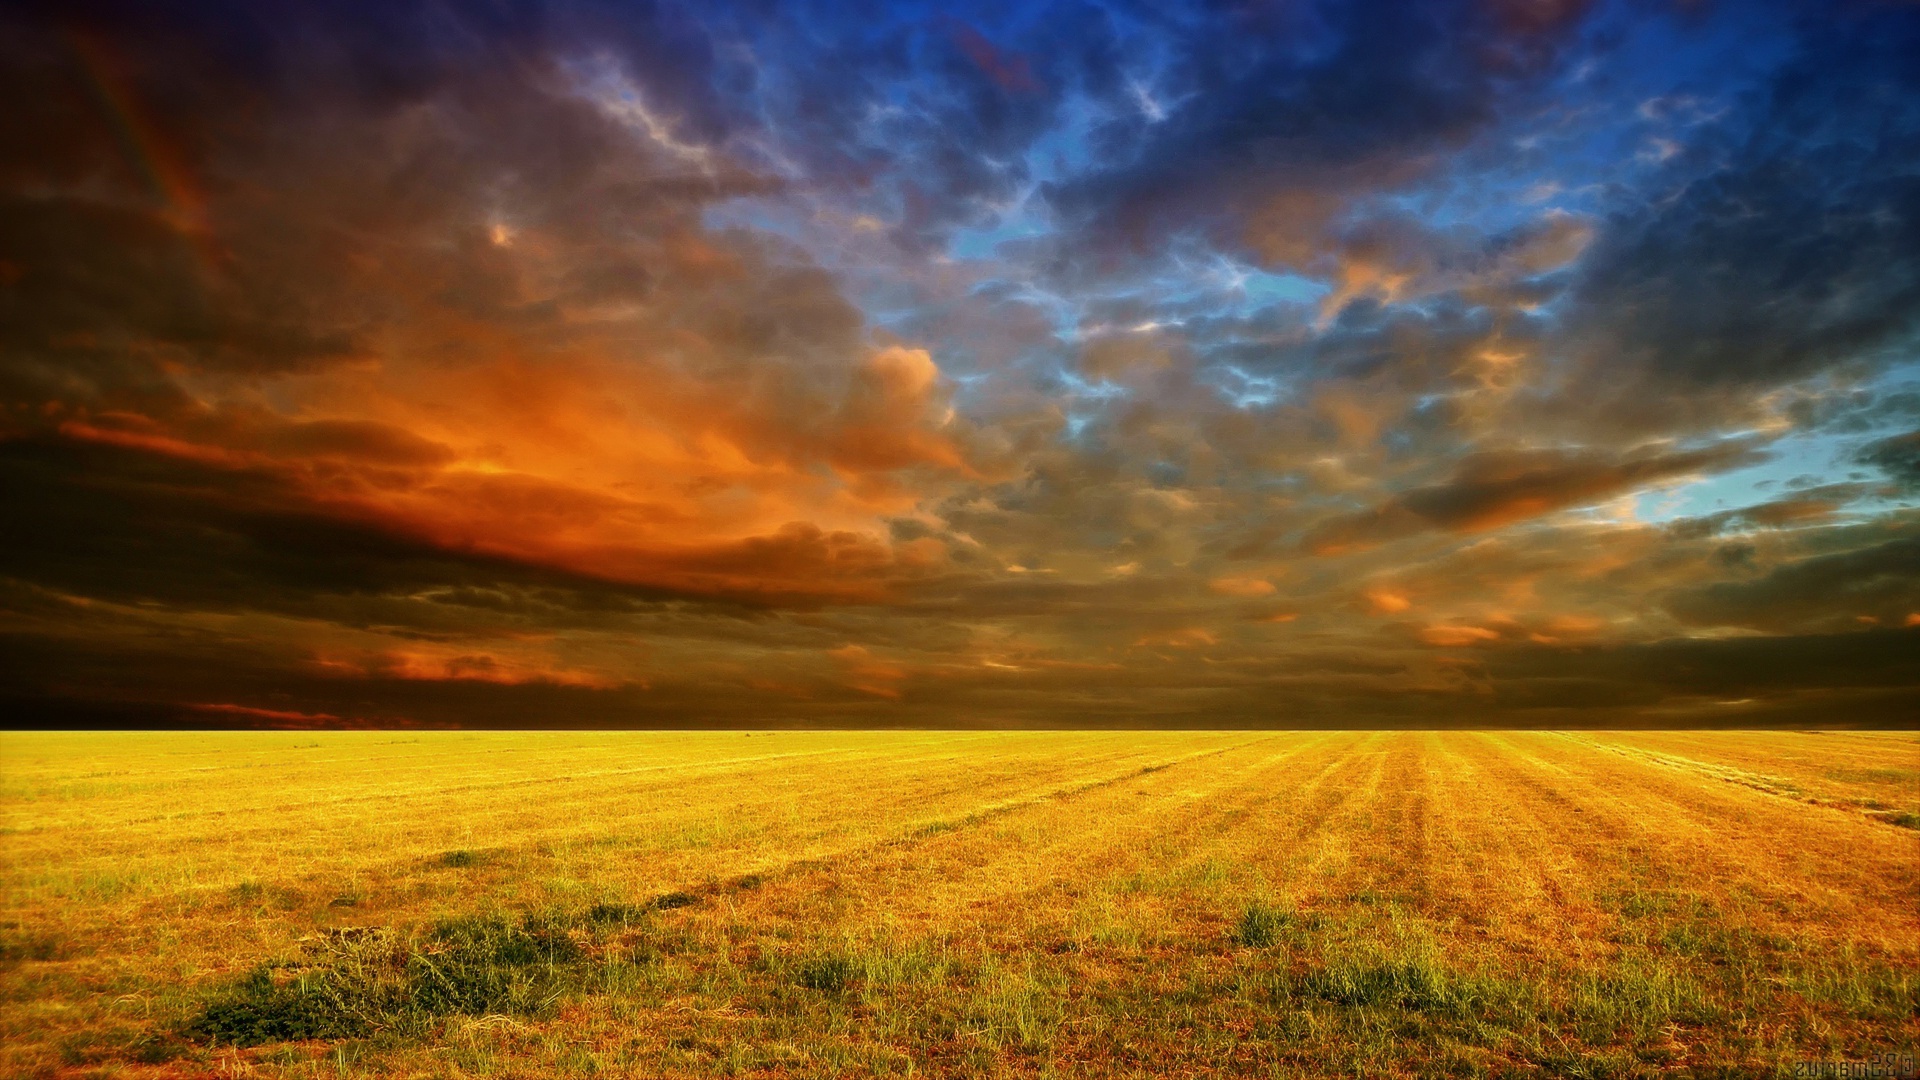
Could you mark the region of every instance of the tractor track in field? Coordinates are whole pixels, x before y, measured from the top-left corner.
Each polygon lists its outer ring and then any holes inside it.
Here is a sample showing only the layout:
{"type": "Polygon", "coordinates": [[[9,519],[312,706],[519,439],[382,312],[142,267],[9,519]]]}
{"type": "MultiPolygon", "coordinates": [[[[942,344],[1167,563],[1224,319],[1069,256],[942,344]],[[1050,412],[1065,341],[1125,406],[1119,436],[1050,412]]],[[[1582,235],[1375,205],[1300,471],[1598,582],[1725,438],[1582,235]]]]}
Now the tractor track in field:
{"type": "Polygon", "coordinates": [[[1893,813],[1863,805],[1858,801],[1824,798],[1808,792],[1792,780],[1703,761],[1673,753],[1619,745],[1568,733],[1558,733],[1573,744],[1623,757],[1642,765],[1665,769],[1696,777],[1702,777],[1754,791],[1793,804],[1837,810],[1867,820],[1898,827],[1891,819],[1893,813]]]}
{"type": "Polygon", "coordinates": [[[1224,746],[1154,761],[1109,775],[1057,786],[1039,792],[996,802],[973,810],[956,820],[940,819],[911,826],[904,831],[867,839],[829,852],[746,868],[731,874],[663,890],[661,895],[686,895],[701,901],[836,868],[885,851],[903,852],[930,841],[950,839],[1028,809],[1051,803],[1070,802],[1100,790],[1198,761],[1223,755],[1277,737],[1265,735],[1224,746]]]}
{"type": "MultiPolygon", "coordinates": [[[[749,876],[764,881],[785,880],[811,872],[830,869],[837,864],[882,851],[908,849],[928,841],[964,833],[1025,810],[1051,802],[1069,802],[1092,792],[1199,760],[1216,757],[1275,737],[1271,735],[1150,763],[1111,775],[1061,786],[1035,794],[1004,800],[974,809],[957,820],[942,819],[918,824],[902,832],[861,842],[830,853],[791,860],[735,877],[735,882],[749,876]]],[[[708,891],[720,891],[710,885],[708,891]]]]}
{"type": "MultiPolygon", "coordinates": [[[[705,779],[752,770],[758,764],[812,758],[851,761],[868,752],[862,748],[837,747],[819,750],[793,751],[732,757],[702,761],[643,765],[610,769],[568,771],[548,776],[518,776],[434,787],[428,790],[390,791],[283,802],[271,805],[234,808],[201,808],[120,820],[110,823],[117,828],[194,819],[214,820],[231,816],[256,816],[263,812],[279,815],[318,807],[351,807],[494,792],[601,781],[654,774],[670,781],[705,779]]],[[[15,831],[25,834],[90,824],[59,821],[21,826],[15,831]]],[[[912,758],[889,757],[889,765],[953,759],[951,750],[912,758]]]]}
{"type": "MultiPolygon", "coordinates": [[[[883,851],[908,849],[931,840],[959,835],[1026,810],[1052,802],[1068,802],[1118,784],[1224,754],[1276,738],[1269,734],[1218,747],[1148,762],[1108,775],[1069,783],[980,806],[955,819],[938,819],[913,825],[904,831],[869,838],[833,851],[746,869],[729,875],[657,890],[663,896],[685,895],[703,900],[767,883],[793,879],[883,851]]],[[[778,754],[727,760],[726,766],[745,762],[779,760],[803,755],[778,754]]],[[[655,770],[602,770],[592,775],[603,777],[655,770]]],[[[395,866],[412,866],[411,860],[403,860],[395,866]]],[[[488,790],[486,785],[474,785],[473,790],[488,790]]],[[[537,782],[569,778],[540,778],[537,782]]]]}

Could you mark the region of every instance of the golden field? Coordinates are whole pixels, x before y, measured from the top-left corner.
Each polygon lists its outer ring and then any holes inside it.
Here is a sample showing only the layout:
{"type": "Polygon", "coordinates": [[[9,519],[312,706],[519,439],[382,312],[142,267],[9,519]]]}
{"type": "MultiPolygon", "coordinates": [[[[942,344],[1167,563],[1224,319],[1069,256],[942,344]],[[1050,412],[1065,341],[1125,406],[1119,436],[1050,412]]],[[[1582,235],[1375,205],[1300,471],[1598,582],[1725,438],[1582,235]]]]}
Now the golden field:
{"type": "Polygon", "coordinates": [[[1210,732],[447,733],[0,734],[0,1075],[11,1077],[358,1076],[1469,1076],[1808,1075],[1805,1063],[1908,1061],[1920,1051],[1920,741],[1915,733],[1210,732]]]}

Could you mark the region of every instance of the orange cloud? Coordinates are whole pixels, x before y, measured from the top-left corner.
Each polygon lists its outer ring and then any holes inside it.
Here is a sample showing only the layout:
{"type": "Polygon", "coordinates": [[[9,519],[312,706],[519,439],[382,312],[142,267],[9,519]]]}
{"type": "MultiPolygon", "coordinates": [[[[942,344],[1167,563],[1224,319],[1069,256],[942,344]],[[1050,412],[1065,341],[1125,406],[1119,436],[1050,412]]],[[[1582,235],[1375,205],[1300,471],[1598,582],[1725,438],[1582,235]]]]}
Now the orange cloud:
{"type": "Polygon", "coordinates": [[[1194,648],[1218,644],[1218,637],[1212,632],[1200,627],[1189,627],[1162,634],[1153,634],[1140,637],[1134,643],[1136,647],[1149,646],[1161,646],[1179,648],[1194,648]]]}
{"type": "Polygon", "coordinates": [[[1379,614],[1394,614],[1408,610],[1412,605],[1411,600],[1403,593],[1384,588],[1375,588],[1365,593],[1365,597],[1374,613],[1379,614]]]}
{"type": "Polygon", "coordinates": [[[1436,625],[1424,628],[1418,633],[1421,640],[1432,645],[1444,647],[1460,647],[1498,639],[1501,635],[1496,631],[1484,627],[1453,625],[1436,625]]]}
{"type": "MultiPolygon", "coordinates": [[[[894,580],[937,570],[945,550],[934,540],[896,553],[882,518],[910,510],[937,485],[976,474],[949,418],[938,366],[925,350],[896,345],[868,349],[843,327],[828,336],[853,356],[821,356],[803,369],[735,353],[727,326],[705,334],[644,323],[521,328],[446,312],[423,297],[421,310],[374,347],[368,360],[259,379],[183,371],[207,405],[187,412],[76,411],[60,428],[70,436],[223,466],[274,472],[313,504],[344,516],[379,522],[444,546],[548,564],[615,580],[701,593],[875,598],[894,580]]],[[[524,232],[512,257],[538,261],[538,235],[524,232]]],[[[815,284],[813,302],[830,308],[840,301],[815,284]]],[[[702,248],[695,273],[719,258],[702,248]]]]}
{"type": "Polygon", "coordinates": [[[322,654],[315,659],[316,667],[329,674],[357,677],[372,676],[420,681],[467,681],[514,685],[540,684],[588,689],[611,689],[636,683],[600,673],[561,666],[538,656],[502,656],[498,652],[426,647],[415,647],[366,653],[322,654]]]}
{"type": "Polygon", "coordinates": [[[252,707],[229,703],[196,703],[191,706],[194,710],[230,716],[252,725],[334,727],[342,723],[342,718],[332,713],[308,713],[290,710],[280,710],[252,707]]]}
{"type": "Polygon", "coordinates": [[[902,695],[897,683],[907,678],[908,672],[900,666],[880,660],[863,646],[850,644],[830,651],[830,655],[844,666],[849,677],[847,684],[850,688],[878,697],[896,700],[902,695]]]}
{"type": "Polygon", "coordinates": [[[1208,586],[1210,590],[1220,595],[1243,598],[1256,598],[1273,594],[1276,588],[1268,579],[1257,577],[1221,577],[1210,580],[1208,586]]]}

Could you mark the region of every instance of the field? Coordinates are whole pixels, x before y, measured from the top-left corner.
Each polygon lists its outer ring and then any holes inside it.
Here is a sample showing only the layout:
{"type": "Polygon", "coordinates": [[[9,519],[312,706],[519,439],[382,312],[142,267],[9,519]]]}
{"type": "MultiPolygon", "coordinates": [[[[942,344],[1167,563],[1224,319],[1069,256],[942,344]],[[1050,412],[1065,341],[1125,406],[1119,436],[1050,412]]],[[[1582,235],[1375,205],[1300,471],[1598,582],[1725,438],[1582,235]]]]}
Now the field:
{"type": "Polygon", "coordinates": [[[636,1076],[1807,1075],[1806,1062],[1910,1063],[1920,1048],[1920,736],[1913,733],[436,733],[0,734],[0,1075],[26,1077],[636,1076]]]}

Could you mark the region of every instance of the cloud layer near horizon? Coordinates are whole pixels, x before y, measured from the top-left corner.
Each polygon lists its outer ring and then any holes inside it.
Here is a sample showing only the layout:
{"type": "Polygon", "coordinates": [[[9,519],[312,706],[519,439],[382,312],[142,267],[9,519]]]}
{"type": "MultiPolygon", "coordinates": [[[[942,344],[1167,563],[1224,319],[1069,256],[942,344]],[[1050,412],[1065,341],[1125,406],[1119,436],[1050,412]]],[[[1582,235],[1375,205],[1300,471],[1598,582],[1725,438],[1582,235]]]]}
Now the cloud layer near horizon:
{"type": "Polygon", "coordinates": [[[1893,3],[1739,5],[1480,0],[1175,7],[1077,3],[950,8],[554,3],[470,9],[427,4],[68,4],[16,9],[0,26],[0,193],[1,694],[31,723],[338,724],[1539,724],[1908,722],[1920,707],[1920,354],[1920,10],[1893,3]]]}

